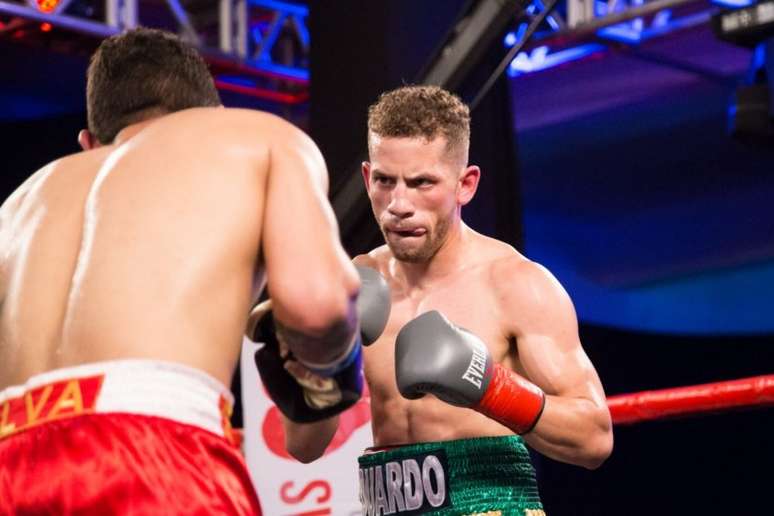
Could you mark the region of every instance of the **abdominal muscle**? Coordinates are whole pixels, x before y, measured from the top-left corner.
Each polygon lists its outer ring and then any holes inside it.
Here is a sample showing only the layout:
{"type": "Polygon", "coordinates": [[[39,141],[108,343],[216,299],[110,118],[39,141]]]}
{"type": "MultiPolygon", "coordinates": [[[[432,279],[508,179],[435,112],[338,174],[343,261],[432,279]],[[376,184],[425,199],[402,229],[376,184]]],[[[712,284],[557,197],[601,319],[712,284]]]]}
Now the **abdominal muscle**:
{"type": "Polygon", "coordinates": [[[496,422],[470,409],[451,406],[431,395],[427,395],[420,400],[407,400],[400,397],[387,399],[375,399],[372,392],[372,418],[374,446],[386,446],[426,442],[444,441],[480,437],[512,435],[512,431],[496,422]]]}

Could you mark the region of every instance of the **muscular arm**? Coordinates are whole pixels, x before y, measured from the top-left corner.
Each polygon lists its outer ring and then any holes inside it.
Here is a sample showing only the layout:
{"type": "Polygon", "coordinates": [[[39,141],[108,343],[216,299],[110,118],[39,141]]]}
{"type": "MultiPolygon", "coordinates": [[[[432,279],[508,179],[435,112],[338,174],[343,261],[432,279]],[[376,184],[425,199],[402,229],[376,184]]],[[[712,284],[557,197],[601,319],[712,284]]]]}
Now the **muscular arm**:
{"type": "Polygon", "coordinates": [[[354,335],[357,325],[353,310],[359,284],[356,272],[340,243],[336,221],[326,197],[327,175],[324,160],[314,143],[297,128],[277,119],[268,132],[271,137],[269,150],[262,246],[275,320],[288,338],[287,343],[297,357],[310,363],[325,363],[339,358],[354,335]]]}
{"type": "MultiPolygon", "coordinates": [[[[336,221],[326,196],[328,181],[327,172],[323,158],[315,144],[297,128],[277,119],[266,133],[270,137],[266,181],[266,199],[262,245],[277,330],[296,356],[314,363],[325,363],[338,357],[351,341],[357,328],[357,320],[352,314],[359,283],[356,272],[340,243],[336,221]]],[[[338,416],[308,424],[294,423],[283,416],[286,450],[303,463],[320,457],[338,427],[338,416]]]]}
{"type": "Polygon", "coordinates": [[[599,466],[612,452],[612,427],[603,389],[595,369],[581,346],[575,313],[571,300],[559,283],[547,270],[531,262],[520,262],[510,267],[506,274],[510,279],[499,284],[511,286],[502,291],[503,307],[507,320],[515,322],[512,332],[517,341],[518,358],[528,378],[546,392],[545,408],[534,429],[524,436],[527,443],[541,453],[557,460],[593,469],[599,466]]]}
{"type": "MultiPolygon", "coordinates": [[[[283,424],[285,440],[285,447],[288,453],[302,463],[309,463],[322,456],[326,448],[337,431],[339,418],[337,415],[311,423],[298,423],[281,414],[283,424]]],[[[318,377],[295,360],[287,360],[285,364],[285,369],[300,381],[309,382],[316,382],[318,377]]],[[[310,338],[293,330],[286,329],[281,324],[277,324],[277,333],[282,336],[283,342],[295,341],[298,345],[304,345],[308,343],[310,338]]],[[[335,325],[332,331],[325,335],[312,339],[333,341],[342,338],[342,332],[347,330],[341,325],[335,325]]]]}
{"type": "MultiPolygon", "coordinates": [[[[288,452],[298,460],[304,463],[312,462],[321,456],[333,438],[338,428],[339,417],[335,416],[312,424],[296,424],[283,416],[283,421],[285,433],[285,445],[288,452]]],[[[367,255],[359,255],[352,260],[354,264],[378,269],[377,262],[367,255]]],[[[296,374],[303,374],[303,371],[295,370],[296,374]]]]}
{"type": "Polygon", "coordinates": [[[321,457],[338,429],[339,417],[338,415],[315,423],[303,424],[294,423],[283,416],[283,423],[285,434],[285,445],[287,452],[302,463],[309,463],[321,457]]]}

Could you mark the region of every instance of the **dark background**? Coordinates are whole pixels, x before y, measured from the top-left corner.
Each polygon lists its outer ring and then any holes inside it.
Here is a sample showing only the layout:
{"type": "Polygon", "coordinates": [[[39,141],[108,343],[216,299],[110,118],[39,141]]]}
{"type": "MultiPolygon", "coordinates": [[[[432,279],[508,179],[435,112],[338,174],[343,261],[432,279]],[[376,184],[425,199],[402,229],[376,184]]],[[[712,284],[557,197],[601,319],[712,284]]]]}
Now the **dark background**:
{"type": "MultiPolygon", "coordinates": [[[[502,78],[474,114],[471,161],[482,166],[484,175],[477,199],[462,215],[475,229],[510,242],[528,256],[548,266],[571,293],[579,315],[583,343],[609,395],[737,378],[774,372],[774,148],[751,147],[730,139],[726,131],[729,100],[749,67],[750,51],[718,42],[705,25],[628,48],[615,49],[554,69],[514,78],[502,78]]],[[[772,409],[763,409],[615,427],[615,453],[598,471],[590,472],[535,456],[542,492],[548,515],[661,514],[771,514],[772,409]]],[[[334,199],[365,155],[365,111],[381,91],[415,80],[467,1],[312,2],[309,25],[312,32],[311,101],[291,112],[285,107],[224,93],[224,104],[273,110],[303,124],[321,147],[331,170],[334,199]]],[[[63,154],[77,151],[76,134],[85,125],[84,76],[89,48],[63,50],[0,40],[0,153],[3,157],[0,187],[4,198],[35,169],[63,154]]],[[[360,252],[380,242],[369,216],[341,223],[349,252],[360,252]]],[[[504,52],[499,37],[465,87],[471,91],[504,52]]]]}

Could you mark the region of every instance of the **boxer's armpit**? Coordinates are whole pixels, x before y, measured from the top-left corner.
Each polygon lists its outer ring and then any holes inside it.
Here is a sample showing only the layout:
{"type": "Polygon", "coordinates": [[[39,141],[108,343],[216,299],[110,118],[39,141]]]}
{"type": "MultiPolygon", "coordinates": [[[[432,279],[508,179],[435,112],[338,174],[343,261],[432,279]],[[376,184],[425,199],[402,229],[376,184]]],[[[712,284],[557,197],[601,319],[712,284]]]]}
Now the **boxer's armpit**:
{"type": "Polygon", "coordinates": [[[318,334],[310,334],[287,326],[275,319],[275,326],[278,339],[285,344],[300,361],[318,364],[327,364],[340,358],[348,352],[351,346],[357,327],[356,317],[351,310],[349,316],[335,321],[325,330],[318,334]]]}

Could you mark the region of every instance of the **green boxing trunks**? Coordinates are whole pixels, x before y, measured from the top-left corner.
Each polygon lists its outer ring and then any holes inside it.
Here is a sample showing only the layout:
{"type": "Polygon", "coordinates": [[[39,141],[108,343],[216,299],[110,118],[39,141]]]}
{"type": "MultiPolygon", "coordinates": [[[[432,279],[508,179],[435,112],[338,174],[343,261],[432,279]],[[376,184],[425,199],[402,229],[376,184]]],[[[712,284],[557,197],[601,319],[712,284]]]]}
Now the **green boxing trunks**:
{"type": "Polygon", "coordinates": [[[544,516],[535,478],[535,472],[522,438],[515,436],[489,437],[438,442],[430,442],[368,451],[359,458],[360,495],[364,516],[378,516],[392,514],[400,515],[485,516],[544,516]]]}

